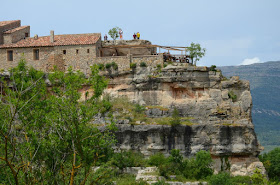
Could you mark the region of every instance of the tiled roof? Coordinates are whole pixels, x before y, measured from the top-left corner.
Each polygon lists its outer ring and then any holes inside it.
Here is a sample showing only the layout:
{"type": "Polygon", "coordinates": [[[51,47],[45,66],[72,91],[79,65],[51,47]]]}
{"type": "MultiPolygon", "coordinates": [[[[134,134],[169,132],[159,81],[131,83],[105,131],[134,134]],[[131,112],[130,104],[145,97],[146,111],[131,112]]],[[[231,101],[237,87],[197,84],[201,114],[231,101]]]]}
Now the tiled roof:
{"type": "Polygon", "coordinates": [[[0,45],[0,48],[11,48],[30,47],[37,47],[56,46],[76,45],[89,45],[94,44],[101,38],[101,34],[99,33],[94,33],[90,34],[83,34],[55,35],[54,37],[54,41],[52,44],[50,41],[50,36],[39,37],[36,39],[32,37],[33,38],[27,38],[19,41],[15,43],[9,44],[0,45]]]}
{"type": "Polygon", "coordinates": [[[31,26],[20,26],[22,27],[18,27],[4,32],[4,34],[9,34],[15,32],[19,30],[20,30],[24,29],[31,26]]]}
{"type": "Polygon", "coordinates": [[[11,21],[0,21],[0,26],[6,25],[11,23],[21,21],[19,20],[13,20],[11,21]]]}

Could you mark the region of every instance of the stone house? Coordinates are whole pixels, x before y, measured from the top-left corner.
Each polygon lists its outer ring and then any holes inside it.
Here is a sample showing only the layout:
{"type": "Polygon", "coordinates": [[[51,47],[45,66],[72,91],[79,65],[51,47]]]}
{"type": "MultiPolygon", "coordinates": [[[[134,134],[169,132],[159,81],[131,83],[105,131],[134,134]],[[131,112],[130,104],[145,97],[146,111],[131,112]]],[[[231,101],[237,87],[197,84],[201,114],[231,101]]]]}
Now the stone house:
{"type": "Polygon", "coordinates": [[[14,21],[6,21],[0,22],[0,69],[8,69],[16,66],[20,59],[24,57],[28,65],[32,66],[45,72],[52,70],[55,65],[62,70],[66,70],[70,65],[76,70],[80,70],[85,73],[86,73],[90,70],[89,65],[92,61],[92,59],[99,56],[99,49],[101,46],[101,33],[80,34],[58,35],[54,35],[54,31],[51,31],[49,36],[44,36],[40,37],[36,35],[34,37],[30,37],[30,26],[21,26],[21,20],[16,20],[14,21]]]}

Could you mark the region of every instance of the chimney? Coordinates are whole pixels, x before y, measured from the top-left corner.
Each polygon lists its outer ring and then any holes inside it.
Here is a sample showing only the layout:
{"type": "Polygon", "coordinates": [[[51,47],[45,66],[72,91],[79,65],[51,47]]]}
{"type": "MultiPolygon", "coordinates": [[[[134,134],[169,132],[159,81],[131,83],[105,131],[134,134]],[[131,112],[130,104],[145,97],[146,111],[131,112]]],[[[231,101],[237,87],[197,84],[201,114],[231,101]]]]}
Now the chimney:
{"type": "Polygon", "coordinates": [[[38,35],[36,33],[34,36],[35,41],[36,40],[38,39],[38,35]]]}
{"type": "Polygon", "coordinates": [[[50,42],[53,43],[54,41],[54,31],[52,29],[50,32],[50,42]]]}

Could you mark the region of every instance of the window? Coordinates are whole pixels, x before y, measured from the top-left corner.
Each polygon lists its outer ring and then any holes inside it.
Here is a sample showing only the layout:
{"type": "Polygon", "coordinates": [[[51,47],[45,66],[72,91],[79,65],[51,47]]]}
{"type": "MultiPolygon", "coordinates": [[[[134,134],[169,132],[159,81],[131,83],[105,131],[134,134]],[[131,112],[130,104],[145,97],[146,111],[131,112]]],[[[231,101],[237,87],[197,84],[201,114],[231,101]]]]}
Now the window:
{"type": "Polygon", "coordinates": [[[29,37],[29,33],[25,33],[25,37],[29,37]]]}
{"type": "Polygon", "coordinates": [[[39,49],[34,49],[33,52],[33,59],[35,60],[39,60],[39,49]]]}
{"type": "Polygon", "coordinates": [[[8,50],[7,53],[7,60],[9,61],[13,61],[13,50],[8,50]]]}
{"type": "Polygon", "coordinates": [[[79,52],[78,48],[77,50],[76,48],[76,54],[80,53],[79,52]]]}
{"type": "Polygon", "coordinates": [[[66,54],[66,50],[63,50],[63,54],[66,54]]]}
{"type": "Polygon", "coordinates": [[[90,51],[91,50],[87,49],[87,53],[90,53],[90,51]]]}

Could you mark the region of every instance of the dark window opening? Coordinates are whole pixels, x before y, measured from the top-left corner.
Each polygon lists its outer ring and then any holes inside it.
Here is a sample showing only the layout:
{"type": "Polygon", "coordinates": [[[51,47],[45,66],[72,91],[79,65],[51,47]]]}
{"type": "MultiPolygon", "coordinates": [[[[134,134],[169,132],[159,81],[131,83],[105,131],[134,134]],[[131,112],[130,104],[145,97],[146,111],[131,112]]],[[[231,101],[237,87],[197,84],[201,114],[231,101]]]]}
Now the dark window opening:
{"type": "Polygon", "coordinates": [[[87,53],[91,52],[89,51],[91,50],[87,49],[87,53]]]}
{"type": "Polygon", "coordinates": [[[80,53],[79,52],[78,48],[77,50],[76,48],[76,54],[80,53]]]}
{"type": "Polygon", "coordinates": [[[9,61],[13,61],[13,50],[9,50],[8,52],[7,50],[7,60],[9,61]]]}
{"type": "Polygon", "coordinates": [[[63,54],[66,54],[66,50],[63,50],[63,54]]]}
{"type": "Polygon", "coordinates": [[[33,52],[33,59],[35,60],[39,60],[39,49],[34,49],[33,52]]]}
{"type": "Polygon", "coordinates": [[[29,33],[25,33],[25,37],[29,37],[29,33]]]}

